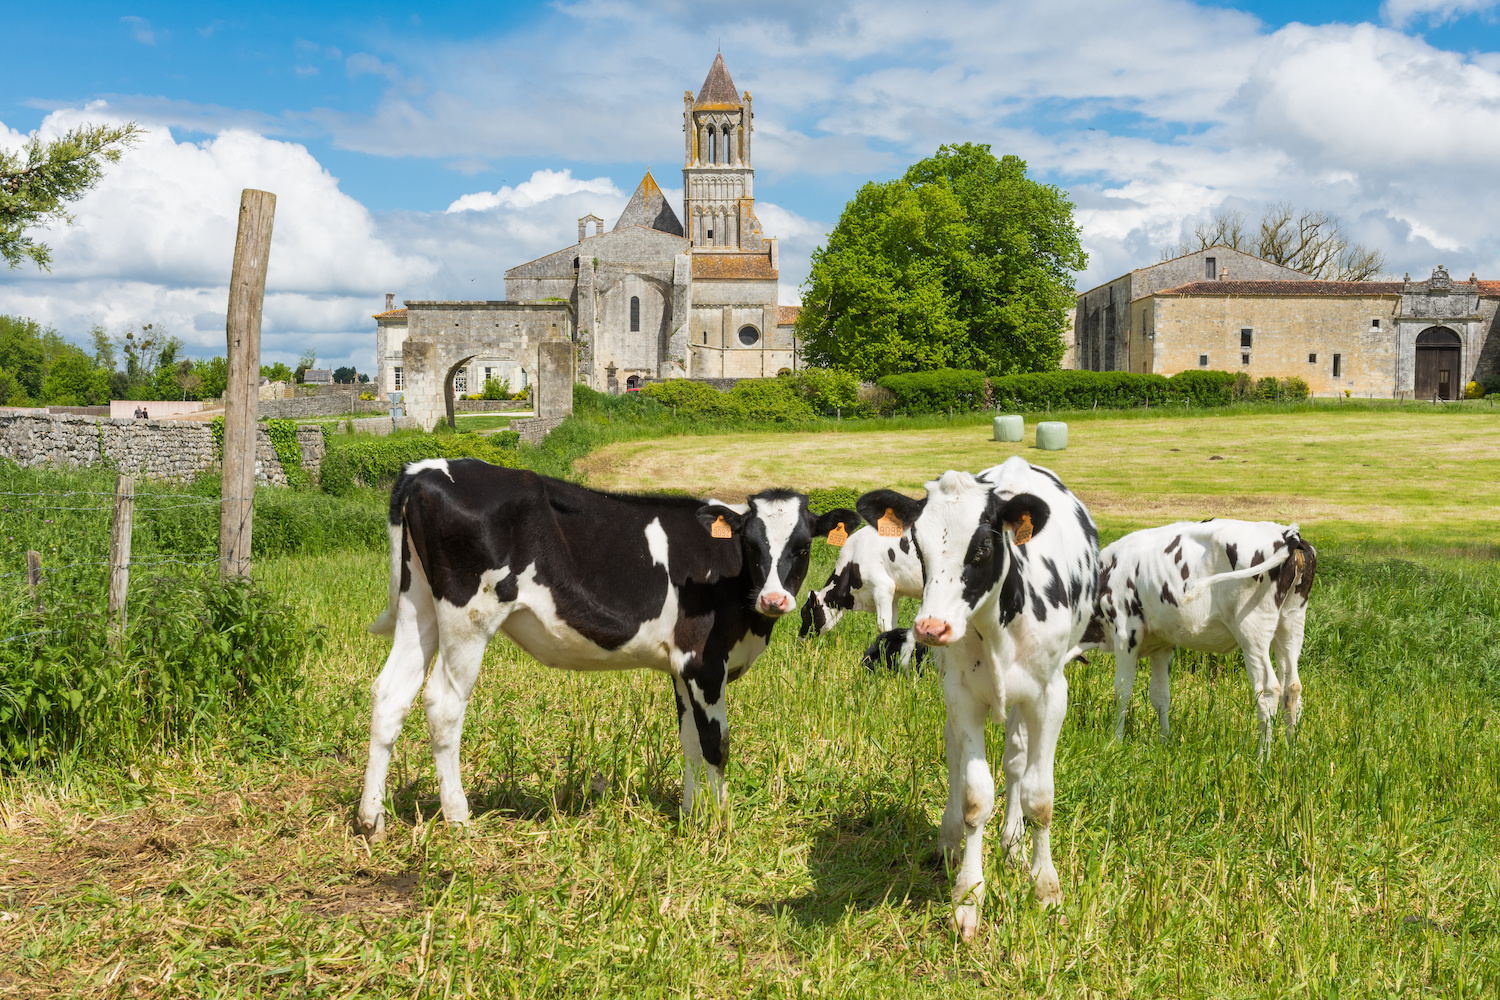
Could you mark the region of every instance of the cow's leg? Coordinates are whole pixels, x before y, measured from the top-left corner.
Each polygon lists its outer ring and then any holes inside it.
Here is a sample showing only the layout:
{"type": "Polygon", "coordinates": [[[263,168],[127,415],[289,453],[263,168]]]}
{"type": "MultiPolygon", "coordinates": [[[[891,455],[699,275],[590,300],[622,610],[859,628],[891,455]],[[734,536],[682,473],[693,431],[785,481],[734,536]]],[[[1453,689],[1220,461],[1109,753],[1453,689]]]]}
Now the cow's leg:
{"type": "Polygon", "coordinates": [[[1044,907],[1059,906],[1062,901],[1060,882],[1050,855],[1050,831],[1054,802],[1054,763],[1056,747],[1067,709],[1067,681],[1063,671],[1059,670],[1036,702],[1021,706],[1030,735],[1026,772],[1022,781],[1021,806],[1033,823],[1031,871],[1036,899],[1044,907]]]}
{"type": "Polygon", "coordinates": [[[466,707],[478,675],[484,651],[499,624],[483,620],[473,621],[468,610],[446,607],[448,613],[442,614],[440,652],[425,688],[424,702],[444,818],[450,823],[463,824],[469,820],[469,809],[459,769],[459,751],[466,707]]]}
{"type": "Polygon", "coordinates": [[[1302,689],[1298,668],[1305,627],[1305,608],[1285,614],[1280,620],[1272,645],[1280,675],[1282,704],[1286,714],[1287,736],[1289,741],[1293,738],[1296,726],[1300,718],[1302,689]]]}
{"type": "Polygon", "coordinates": [[[956,739],[951,717],[945,720],[944,731],[945,753],[948,771],[948,795],[940,827],[939,844],[946,862],[951,865],[959,864],[964,837],[964,814],[962,798],[962,784],[960,767],[961,749],[956,739]]]}
{"type": "Polygon", "coordinates": [[[369,753],[361,800],[354,827],[356,833],[376,840],[384,833],[384,789],[393,745],[400,732],[405,717],[421,686],[426,666],[438,648],[438,626],[430,590],[414,560],[410,590],[399,596],[391,651],[381,672],[373,685],[369,753]]]}
{"type": "Polygon", "coordinates": [[[1012,704],[1005,717],[1006,737],[1004,756],[1004,771],[1006,782],[1006,808],[1001,837],[1001,847],[1005,852],[1008,863],[1021,867],[1026,866],[1025,827],[1021,796],[1022,785],[1028,757],[1028,731],[1018,706],[1012,704]]]}
{"type": "Polygon", "coordinates": [[[971,940],[977,932],[979,913],[985,889],[983,875],[983,830],[994,809],[994,783],[986,757],[985,740],[985,723],[989,713],[989,705],[977,698],[954,675],[958,672],[949,670],[944,678],[948,725],[951,732],[950,752],[955,751],[956,763],[950,757],[950,772],[956,773],[961,790],[959,800],[962,813],[964,840],[962,857],[953,892],[955,926],[963,940],[971,940]]]}
{"type": "Polygon", "coordinates": [[[1241,646],[1248,675],[1253,687],[1256,700],[1259,726],[1259,757],[1263,760],[1269,755],[1271,734],[1281,694],[1280,683],[1273,666],[1268,643],[1247,642],[1241,646]]]}
{"type": "Polygon", "coordinates": [[[1136,674],[1137,659],[1135,650],[1126,650],[1117,644],[1114,650],[1116,663],[1115,680],[1115,690],[1117,701],[1117,718],[1115,736],[1117,740],[1123,739],[1126,719],[1136,674]]]}
{"type": "Polygon", "coordinates": [[[729,746],[724,667],[700,667],[688,669],[674,679],[679,721],[679,734],[684,756],[682,811],[684,816],[691,816],[699,800],[699,789],[706,781],[713,806],[722,810],[727,801],[724,773],[729,746]]]}
{"type": "Polygon", "coordinates": [[[1170,688],[1170,667],[1174,652],[1172,648],[1153,652],[1150,656],[1151,665],[1150,700],[1158,715],[1161,737],[1165,740],[1170,734],[1169,724],[1170,688]]]}
{"type": "Polygon", "coordinates": [[[895,629],[898,612],[898,600],[894,586],[887,587],[877,587],[874,592],[873,599],[879,630],[883,632],[895,629]]]}

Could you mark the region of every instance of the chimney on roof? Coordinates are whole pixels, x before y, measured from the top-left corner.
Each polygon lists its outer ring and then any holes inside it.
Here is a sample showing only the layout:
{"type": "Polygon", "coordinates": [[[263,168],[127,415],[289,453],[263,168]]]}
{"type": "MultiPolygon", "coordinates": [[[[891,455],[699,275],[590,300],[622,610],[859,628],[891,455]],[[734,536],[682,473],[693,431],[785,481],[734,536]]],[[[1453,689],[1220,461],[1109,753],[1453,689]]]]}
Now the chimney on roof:
{"type": "Polygon", "coordinates": [[[385,295],[385,311],[389,312],[394,309],[394,293],[387,292],[385,295]]]}

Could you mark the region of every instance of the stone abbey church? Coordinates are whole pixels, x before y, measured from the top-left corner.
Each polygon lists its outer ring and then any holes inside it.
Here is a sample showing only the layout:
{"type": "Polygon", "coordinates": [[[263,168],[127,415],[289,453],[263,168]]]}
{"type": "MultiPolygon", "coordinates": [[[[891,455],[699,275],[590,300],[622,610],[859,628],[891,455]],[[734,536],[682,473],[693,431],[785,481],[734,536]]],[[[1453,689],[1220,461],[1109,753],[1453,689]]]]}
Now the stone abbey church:
{"type": "Polygon", "coordinates": [[[377,385],[406,394],[407,411],[429,427],[451,409],[452,396],[480,391],[486,378],[505,379],[514,391],[535,381],[544,343],[572,343],[578,381],[604,392],[637,388],[645,379],[761,377],[798,366],[792,327],[798,309],[778,306],[778,250],[776,237],[766,235],[755,213],[752,94],[737,92],[721,55],[717,55],[698,94],[684,93],[683,205],[680,217],[648,170],[611,230],[594,214],[578,220],[577,243],[505,271],[505,300],[469,301],[407,301],[398,309],[391,294],[377,319],[377,385]]]}

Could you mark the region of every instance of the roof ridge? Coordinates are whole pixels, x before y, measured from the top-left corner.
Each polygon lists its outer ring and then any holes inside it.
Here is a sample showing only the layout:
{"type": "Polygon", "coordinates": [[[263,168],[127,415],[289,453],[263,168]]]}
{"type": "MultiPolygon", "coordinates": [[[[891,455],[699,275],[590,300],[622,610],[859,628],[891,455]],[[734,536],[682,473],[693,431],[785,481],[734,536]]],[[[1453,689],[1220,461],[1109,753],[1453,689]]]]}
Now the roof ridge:
{"type": "Polygon", "coordinates": [[[694,109],[713,108],[719,109],[743,107],[743,103],[728,72],[721,53],[717,53],[694,104],[694,109]]]}

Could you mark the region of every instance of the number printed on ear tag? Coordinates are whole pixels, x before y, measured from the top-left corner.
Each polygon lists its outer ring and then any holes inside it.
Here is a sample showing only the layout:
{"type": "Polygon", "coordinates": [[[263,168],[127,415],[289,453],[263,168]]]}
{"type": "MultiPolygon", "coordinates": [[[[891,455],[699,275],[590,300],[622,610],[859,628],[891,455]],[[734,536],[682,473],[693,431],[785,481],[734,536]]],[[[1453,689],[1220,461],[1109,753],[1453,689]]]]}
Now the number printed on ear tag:
{"type": "Polygon", "coordinates": [[[887,508],[884,515],[877,522],[878,535],[884,537],[900,537],[903,530],[903,523],[894,513],[891,508],[887,508]]]}
{"type": "Polygon", "coordinates": [[[711,537],[718,538],[732,538],[733,534],[731,527],[729,526],[722,515],[719,515],[711,527],[711,537]]]}
{"type": "Polygon", "coordinates": [[[1020,521],[1014,529],[1015,542],[1018,544],[1024,544],[1030,540],[1033,534],[1033,529],[1030,516],[1028,512],[1023,512],[1020,521]]]}
{"type": "Polygon", "coordinates": [[[847,541],[848,535],[843,522],[839,522],[835,528],[828,533],[826,540],[828,544],[834,547],[842,547],[847,541]]]}

